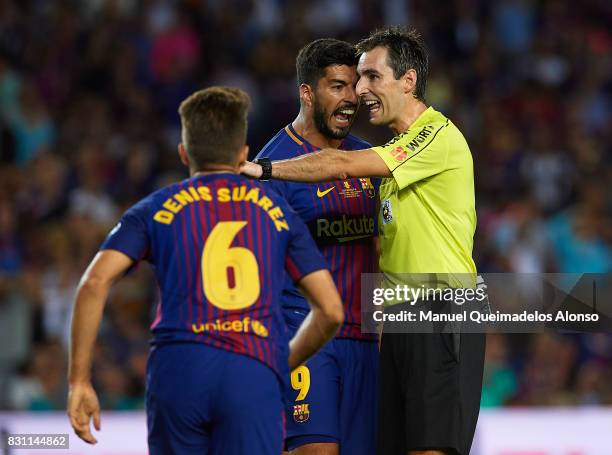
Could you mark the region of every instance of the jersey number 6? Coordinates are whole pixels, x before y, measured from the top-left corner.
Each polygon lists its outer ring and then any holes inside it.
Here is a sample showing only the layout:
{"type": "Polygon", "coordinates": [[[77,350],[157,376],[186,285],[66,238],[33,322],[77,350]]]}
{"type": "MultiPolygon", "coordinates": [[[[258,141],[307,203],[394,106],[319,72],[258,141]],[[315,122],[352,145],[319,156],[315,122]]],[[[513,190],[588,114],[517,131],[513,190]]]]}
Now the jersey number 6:
{"type": "Polygon", "coordinates": [[[258,298],[260,294],[259,267],[255,256],[251,250],[243,247],[230,247],[238,233],[247,225],[247,221],[226,221],[217,223],[210,233],[205,243],[201,259],[201,267],[205,294],[208,301],[215,306],[224,310],[239,310],[251,306],[258,298]],[[233,283],[230,282],[230,269],[233,273],[233,283]]]}

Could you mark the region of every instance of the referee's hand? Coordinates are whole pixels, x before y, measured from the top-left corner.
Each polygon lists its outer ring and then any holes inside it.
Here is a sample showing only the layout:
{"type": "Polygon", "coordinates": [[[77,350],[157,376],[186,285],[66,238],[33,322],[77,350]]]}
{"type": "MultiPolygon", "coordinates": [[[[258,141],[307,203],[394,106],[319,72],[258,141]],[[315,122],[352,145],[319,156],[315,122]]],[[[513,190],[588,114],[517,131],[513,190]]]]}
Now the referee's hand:
{"type": "Polygon", "coordinates": [[[71,385],[68,397],[68,403],[67,412],[72,426],[77,436],[89,444],[96,444],[97,440],[92,434],[90,430],[90,419],[93,417],[94,428],[99,432],[101,428],[100,409],[98,398],[93,388],[90,383],[82,383],[84,384],[71,385]]]}
{"type": "Polygon", "coordinates": [[[263,170],[261,166],[252,162],[246,161],[240,167],[240,173],[247,176],[253,178],[258,179],[263,175],[263,170]]]}

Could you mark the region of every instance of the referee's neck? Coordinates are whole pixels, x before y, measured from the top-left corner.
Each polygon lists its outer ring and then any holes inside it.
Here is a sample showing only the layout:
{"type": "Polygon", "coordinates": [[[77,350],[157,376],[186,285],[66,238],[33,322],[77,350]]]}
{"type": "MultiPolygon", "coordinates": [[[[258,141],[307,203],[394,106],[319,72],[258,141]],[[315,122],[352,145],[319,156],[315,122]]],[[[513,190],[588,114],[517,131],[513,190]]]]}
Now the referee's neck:
{"type": "Polygon", "coordinates": [[[388,125],[393,131],[396,136],[408,130],[410,127],[428,107],[426,104],[419,100],[414,99],[414,101],[407,103],[402,113],[393,121],[388,125]]]}

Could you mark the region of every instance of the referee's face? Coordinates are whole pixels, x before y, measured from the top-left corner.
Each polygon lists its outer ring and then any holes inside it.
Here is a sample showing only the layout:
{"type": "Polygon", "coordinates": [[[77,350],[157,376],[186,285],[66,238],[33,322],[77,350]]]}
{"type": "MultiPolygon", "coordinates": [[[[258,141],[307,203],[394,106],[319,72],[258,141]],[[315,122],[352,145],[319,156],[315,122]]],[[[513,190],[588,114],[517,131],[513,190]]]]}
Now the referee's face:
{"type": "Polygon", "coordinates": [[[331,139],[342,139],[347,136],[353,123],[358,105],[358,99],[355,89],[357,78],[356,67],[344,65],[330,65],[325,70],[324,76],[319,79],[314,91],[313,104],[313,116],[314,124],[321,134],[331,139]]]}
{"type": "Polygon", "coordinates": [[[357,95],[368,110],[370,123],[377,125],[388,125],[393,123],[397,117],[401,114],[404,100],[404,92],[401,80],[395,79],[392,68],[387,63],[388,50],[381,46],[363,53],[360,57],[357,69],[359,79],[356,87],[357,95]]]}

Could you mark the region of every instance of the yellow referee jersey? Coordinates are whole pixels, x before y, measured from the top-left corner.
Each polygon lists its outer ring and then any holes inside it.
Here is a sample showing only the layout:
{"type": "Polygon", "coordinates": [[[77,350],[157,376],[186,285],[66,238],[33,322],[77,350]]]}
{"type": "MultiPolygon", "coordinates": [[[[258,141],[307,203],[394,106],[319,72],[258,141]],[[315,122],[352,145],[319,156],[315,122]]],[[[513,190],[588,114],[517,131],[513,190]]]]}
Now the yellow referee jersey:
{"type": "Polygon", "coordinates": [[[476,268],[472,258],[473,238],[476,222],[473,169],[473,161],[467,142],[456,126],[441,113],[429,106],[406,131],[386,144],[372,149],[384,160],[394,177],[383,179],[380,189],[379,233],[381,240],[380,268],[392,285],[401,283],[391,277],[404,273],[425,273],[448,274],[448,286],[466,286],[465,276],[453,278],[453,274],[476,274],[476,268]]]}

